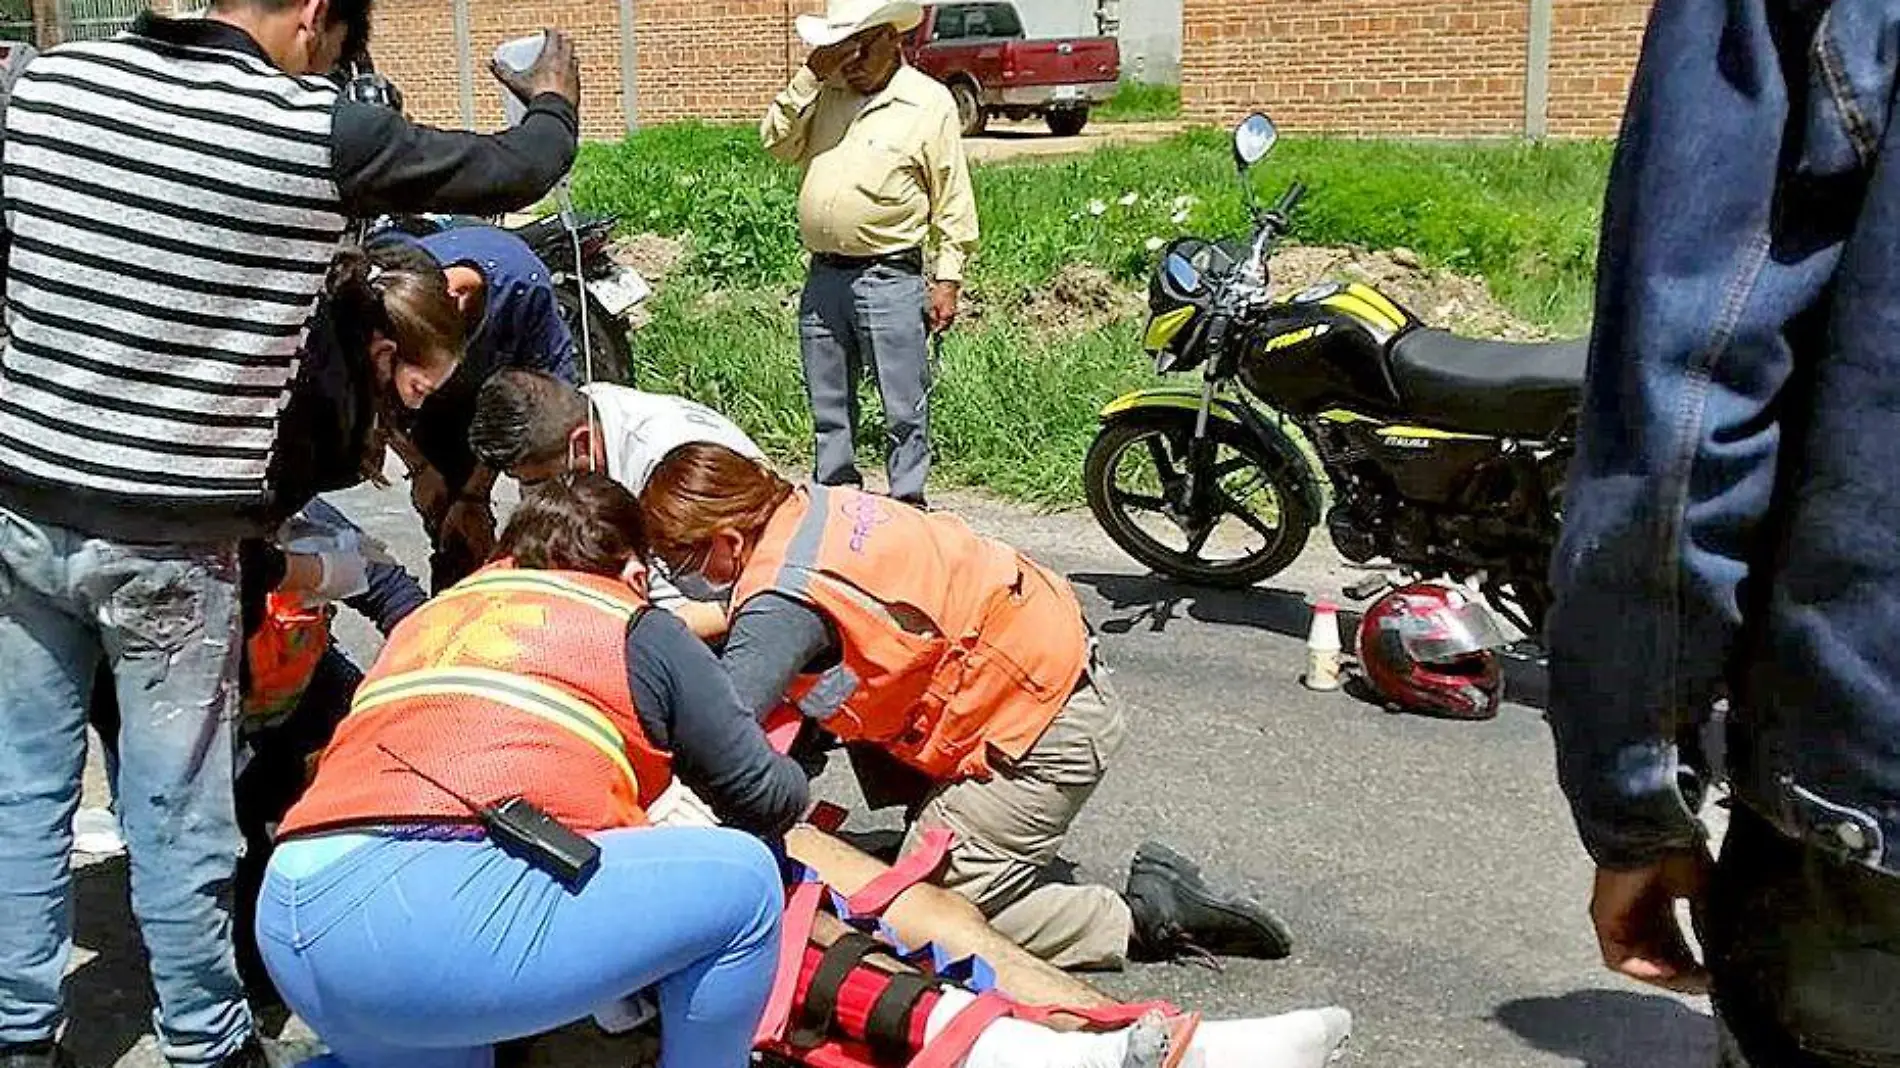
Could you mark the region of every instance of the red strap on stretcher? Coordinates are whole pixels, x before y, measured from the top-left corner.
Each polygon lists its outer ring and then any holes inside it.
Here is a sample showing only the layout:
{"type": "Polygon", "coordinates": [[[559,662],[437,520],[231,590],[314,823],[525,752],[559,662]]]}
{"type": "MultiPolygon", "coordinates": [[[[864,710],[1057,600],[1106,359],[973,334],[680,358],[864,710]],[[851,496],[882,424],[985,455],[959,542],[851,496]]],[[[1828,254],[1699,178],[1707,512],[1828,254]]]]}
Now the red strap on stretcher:
{"type": "Polygon", "coordinates": [[[1000,995],[986,992],[957,1014],[946,1028],[924,1046],[911,1060],[909,1068],[955,1068],[987,1028],[998,1020],[1012,1015],[1020,1006],[1000,995]]]}
{"type": "Polygon", "coordinates": [[[1177,1007],[1163,1000],[1087,1007],[1020,1005],[1010,1014],[1014,1018],[1037,1024],[1048,1024],[1058,1018],[1068,1018],[1080,1020],[1096,1028],[1108,1030],[1130,1026],[1152,1011],[1168,1016],[1183,1015],[1177,1007]]]}
{"type": "Polygon", "coordinates": [[[780,703],[764,720],[763,726],[769,745],[781,755],[789,754],[803,726],[803,716],[790,704],[780,703]]]}
{"type": "Polygon", "coordinates": [[[928,880],[944,862],[954,842],[954,834],[946,828],[932,828],[925,831],[917,848],[902,857],[887,871],[847,898],[845,904],[854,917],[879,917],[905,891],[921,882],[928,880]]]}
{"type": "MultiPolygon", "coordinates": [[[[1007,1017],[1045,1025],[1059,1016],[1079,1020],[1094,1028],[1109,1029],[1131,1025],[1152,1010],[1179,1017],[1179,1009],[1164,1001],[1089,1007],[1035,1006],[1020,1004],[993,992],[981,994],[913,1058],[908,1068],[954,1068],[992,1023],[1007,1017]]],[[[788,1029],[806,946],[827,888],[816,881],[800,883],[789,891],[783,919],[781,949],[773,989],[755,1035],[755,1047],[779,1048],[788,1029]]],[[[941,827],[926,830],[916,848],[844,902],[853,917],[880,917],[902,892],[930,878],[943,864],[955,842],[953,831],[941,827]]],[[[813,1049],[787,1052],[809,1068],[864,1068],[872,1063],[867,1052],[852,1044],[831,1041],[813,1049]]],[[[790,705],[781,705],[764,723],[769,743],[780,753],[788,753],[803,726],[803,717],[790,705]]],[[[847,813],[840,807],[822,802],[813,809],[808,821],[830,833],[841,826],[847,813]]],[[[1183,1053],[1198,1017],[1191,1017],[1178,1037],[1177,1054],[1183,1053]]]]}
{"type": "Polygon", "coordinates": [[[804,882],[791,889],[788,895],[781,924],[782,936],[777,969],[771,994],[755,1034],[754,1046],[776,1042],[783,1037],[789,1023],[805,949],[809,942],[817,913],[824,898],[825,886],[816,882],[804,882]]]}

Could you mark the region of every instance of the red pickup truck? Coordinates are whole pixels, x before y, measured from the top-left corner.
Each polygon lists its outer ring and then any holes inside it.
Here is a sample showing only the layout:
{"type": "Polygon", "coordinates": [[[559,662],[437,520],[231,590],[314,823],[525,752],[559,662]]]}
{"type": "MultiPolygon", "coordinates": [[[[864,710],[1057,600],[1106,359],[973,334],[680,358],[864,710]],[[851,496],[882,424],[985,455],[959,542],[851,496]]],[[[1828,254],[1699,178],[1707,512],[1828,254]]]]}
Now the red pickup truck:
{"type": "Polygon", "coordinates": [[[991,115],[1001,114],[1015,121],[1042,114],[1054,134],[1073,137],[1085,127],[1091,107],[1112,97],[1118,87],[1120,62],[1119,42],[1109,37],[1028,40],[1015,7],[1006,1],[926,4],[923,22],[906,38],[905,53],[913,66],[947,84],[956,100],[966,136],[983,132],[991,115]]]}

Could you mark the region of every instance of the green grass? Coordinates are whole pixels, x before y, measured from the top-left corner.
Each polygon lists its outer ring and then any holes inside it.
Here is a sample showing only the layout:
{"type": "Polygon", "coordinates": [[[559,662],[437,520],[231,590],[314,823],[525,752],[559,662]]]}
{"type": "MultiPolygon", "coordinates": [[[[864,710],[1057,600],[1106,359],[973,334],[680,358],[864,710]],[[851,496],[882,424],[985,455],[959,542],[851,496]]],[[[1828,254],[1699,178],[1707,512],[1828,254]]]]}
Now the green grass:
{"type": "Polygon", "coordinates": [[[1124,80],[1113,98],[1092,110],[1091,115],[1095,120],[1108,122],[1159,121],[1179,118],[1181,114],[1181,92],[1179,86],[1124,80]]]}
{"type": "MultiPolygon", "coordinates": [[[[1071,504],[1081,498],[1081,457],[1093,435],[1100,404],[1152,378],[1139,354],[1136,322],[1123,322],[1077,337],[1052,341],[1030,337],[1019,325],[991,318],[947,337],[931,401],[936,473],[952,483],[983,486],[1016,499],[1047,505],[1071,504]]],[[[802,383],[795,320],[784,306],[789,297],[765,292],[711,294],[703,279],[668,285],[656,301],[653,322],[635,337],[636,375],[641,388],[682,392],[728,413],[772,455],[797,463],[810,461],[811,427],[802,383]]],[[[881,470],[881,416],[874,388],[867,388],[859,446],[864,470],[881,470]]]]}
{"type": "MultiPolygon", "coordinates": [[[[946,477],[1047,504],[1078,500],[1080,464],[1101,404],[1149,376],[1137,342],[1138,322],[1119,323],[1076,337],[1037,336],[1012,313],[1066,263],[1089,262],[1134,285],[1153,268],[1149,243],[1185,232],[1214,236],[1245,232],[1246,213],[1224,134],[1200,130],[1160,144],[1104,150],[1083,158],[978,166],[975,178],[985,237],[967,283],[990,310],[983,320],[952,335],[933,402],[933,441],[946,477]]],[[[793,297],[804,269],[795,221],[797,173],[765,157],[750,129],[684,124],[647,130],[622,144],[586,146],[574,188],[582,208],[618,212],[626,229],[684,237],[692,252],[686,271],[666,281],[651,324],[635,340],[641,385],[686,393],[726,410],[776,454],[798,460],[808,455],[810,430],[799,369],[793,297]]],[[[1288,138],[1252,178],[1268,202],[1296,178],[1311,188],[1295,219],[1296,239],[1306,243],[1412,248],[1428,263],[1484,277],[1501,301],[1520,316],[1567,334],[1587,327],[1597,220],[1609,149],[1601,143],[1456,145],[1288,138]]],[[[867,389],[866,462],[879,451],[874,391],[867,389]]]]}

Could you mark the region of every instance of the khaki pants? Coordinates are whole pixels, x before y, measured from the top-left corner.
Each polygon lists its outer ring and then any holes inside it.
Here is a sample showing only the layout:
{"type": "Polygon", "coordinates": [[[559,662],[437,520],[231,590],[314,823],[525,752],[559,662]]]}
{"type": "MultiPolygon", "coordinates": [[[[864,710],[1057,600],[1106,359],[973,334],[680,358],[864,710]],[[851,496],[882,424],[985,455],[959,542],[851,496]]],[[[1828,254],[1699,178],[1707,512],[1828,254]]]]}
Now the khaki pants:
{"type": "Polygon", "coordinates": [[[1085,678],[1042,737],[1020,761],[999,765],[990,781],[962,781],[940,788],[927,800],[908,835],[904,850],[914,849],[926,827],[947,827],[957,838],[940,883],[973,901],[998,931],[1038,957],[1060,968],[1110,969],[1124,964],[1133,921],[1122,895],[1105,886],[1052,883],[1046,875],[1072,823],[1126,738],[1124,713],[1095,673],[1085,678]]]}

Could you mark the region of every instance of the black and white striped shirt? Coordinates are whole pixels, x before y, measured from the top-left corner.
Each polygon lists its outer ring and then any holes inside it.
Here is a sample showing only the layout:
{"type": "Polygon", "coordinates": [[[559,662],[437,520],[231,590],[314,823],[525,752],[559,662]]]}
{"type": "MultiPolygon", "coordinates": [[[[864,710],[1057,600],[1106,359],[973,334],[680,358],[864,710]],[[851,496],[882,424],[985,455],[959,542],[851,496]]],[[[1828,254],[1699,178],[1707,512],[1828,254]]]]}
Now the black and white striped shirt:
{"type": "MultiPolygon", "coordinates": [[[[4,190],[11,245],[6,292],[11,340],[0,362],[0,503],[53,523],[132,541],[223,540],[256,526],[270,498],[268,476],[305,329],[350,211],[489,208],[499,195],[510,208],[543,194],[572,159],[573,111],[566,109],[565,149],[543,129],[541,159],[493,177],[501,188],[478,194],[455,187],[497,161],[477,143],[518,137],[528,125],[495,139],[425,130],[378,109],[340,102],[334,82],[277,71],[243,32],[222,24],[149,18],[115,39],[58,47],[35,59],[15,86],[6,115],[4,190]],[[427,159],[390,159],[391,140],[427,159]],[[417,166],[436,169],[434,186],[418,184],[417,166]]],[[[535,110],[555,114],[567,105],[542,98],[535,110]]]]}
{"type": "Polygon", "coordinates": [[[53,50],[36,60],[15,86],[7,120],[4,179],[12,241],[7,280],[12,336],[0,391],[0,462],[31,476],[118,495],[240,504],[262,497],[278,411],[285,402],[304,328],[346,225],[329,161],[336,89],[328,80],[290,78],[256,58],[221,50],[170,46],[130,34],[53,50]]]}

